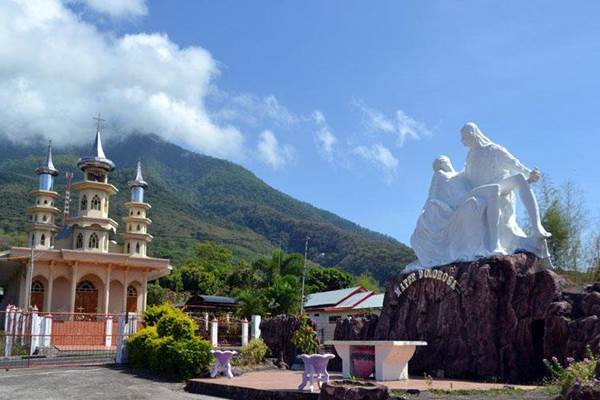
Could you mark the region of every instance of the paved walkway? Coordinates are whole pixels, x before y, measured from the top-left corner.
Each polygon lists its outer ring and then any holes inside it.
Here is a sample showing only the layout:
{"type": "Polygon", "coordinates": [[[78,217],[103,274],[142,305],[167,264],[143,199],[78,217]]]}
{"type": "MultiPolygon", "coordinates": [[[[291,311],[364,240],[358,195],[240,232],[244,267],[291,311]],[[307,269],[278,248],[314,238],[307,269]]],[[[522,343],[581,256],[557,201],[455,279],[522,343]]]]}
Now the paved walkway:
{"type": "Polygon", "coordinates": [[[162,382],[137,376],[120,370],[102,367],[82,367],[80,368],[65,368],[39,369],[35,368],[0,371],[0,399],[47,400],[79,399],[90,400],[125,399],[198,400],[219,400],[218,398],[188,393],[183,390],[184,383],[176,383],[162,382]]]}
{"type": "MultiPolygon", "coordinates": [[[[254,389],[273,390],[296,390],[301,381],[301,372],[297,371],[290,371],[271,370],[247,373],[241,376],[229,379],[223,377],[213,378],[199,378],[193,381],[206,382],[217,384],[241,386],[254,389]]],[[[483,383],[455,380],[439,379],[435,379],[428,381],[422,378],[412,378],[405,381],[396,381],[380,382],[392,389],[417,389],[422,391],[431,389],[446,390],[479,390],[502,389],[508,385],[503,384],[483,383]]],[[[509,385],[512,387],[526,390],[531,389],[536,389],[538,386],[514,385],[509,385]]],[[[333,374],[329,375],[331,379],[341,379],[341,375],[333,374]]]]}

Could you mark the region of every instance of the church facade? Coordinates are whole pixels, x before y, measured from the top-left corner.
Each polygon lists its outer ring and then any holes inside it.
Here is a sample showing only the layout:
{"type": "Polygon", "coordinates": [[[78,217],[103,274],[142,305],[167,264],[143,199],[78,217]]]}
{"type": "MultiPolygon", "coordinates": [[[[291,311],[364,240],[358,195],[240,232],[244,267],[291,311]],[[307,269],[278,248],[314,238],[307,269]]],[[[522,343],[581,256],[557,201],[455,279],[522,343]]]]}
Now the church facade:
{"type": "Polygon", "coordinates": [[[122,218],[124,225],[123,244],[117,244],[115,237],[119,225],[109,214],[111,197],[119,190],[109,182],[110,174],[116,166],[105,154],[102,146],[100,126],[98,126],[91,155],[80,158],[77,164],[82,173],[82,178],[71,186],[76,195],[76,216],[68,218],[66,213],[61,225],[57,225],[59,195],[54,188],[54,181],[59,172],[53,164],[52,149],[49,145],[45,164],[35,170],[38,177],[38,186],[32,193],[34,199],[29,211],[28,247],[14,247],[0,254],[0,284],[3,294],[0,304],[0,311],[10,303],[21,308],[35,307],[42,312],[113,314],[127,311],[141,313],[146,309],[147,282],[167,275],[171,269],[169,260],[147,257],[147,248],[152,239],[149,229],[151,222],[147,215],[151,207],[144,199],[145,191],[148,186],[143,178],[141,164],[138,160],[136,175],[128,184],[131,198],[125,205],[128,214],[122,218]]]}

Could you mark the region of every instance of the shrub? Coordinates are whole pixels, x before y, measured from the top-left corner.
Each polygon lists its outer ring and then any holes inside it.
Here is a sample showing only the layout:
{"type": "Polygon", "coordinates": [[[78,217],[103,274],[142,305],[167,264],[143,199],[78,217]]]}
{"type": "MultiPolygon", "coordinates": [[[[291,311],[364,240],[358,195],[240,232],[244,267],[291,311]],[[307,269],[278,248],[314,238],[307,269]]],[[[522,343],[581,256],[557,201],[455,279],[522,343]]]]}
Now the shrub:
{"type": "Polygon", "coordinates": [[[133,367],[152,370],[158,374],[169,378],[180,379],[185,379],[201,372],[207,368],[212,360],[211,347],[210,343],[195,336],[196,325],[190,318],[180,311],[170,306],[164,306],[150,307],[149,313],[145,314],[149,326],[130,336],[127,342],[129,361],[133,367]]]}
{"type": "Polygon", "coordinates": [[[291,342],[297,349],[300,353],[309,354],[313,354],[317,352],[319,347],[318,335],[311,325],[307,317],[304,313],[300,318],[300,324],[298,328],[294,333],[291,338],[291,342]]]}
{"type": "Polygon", "coordinates": [[[238,356],[234,360],[234,364],[241,366],[251,366],[259,364],[263,361],[268,352],[268,348],[262,339],[258,338],[250,341],[247,345],[242,347],[240,351],[238,356]]]}
{"type": "Polygon", "coordinates": [[[160,318],[156,324],[156,329],[159,336],[162,337],[171,336],[175,339],[188,339],[194,336],[198,328],[196,323],[189,317],[182,313],[167,313],[160,318]]]}
{"type": "Polygon", "coordinates": [[[586,386],[587,385],[593,385],[597,383],[595,379],[595,372],[598,361],[598,357],[596,356],[588,349],[586,358],[581,361],[576,361],[571,358],[567,358],[567,367],[561,365],[556,357],[554,357],[550,360],[544,360],[544,363],[552,376],[552,382],[560,387],[562,394],[566,393],[571,386],[576,383],[586,386]]]}
{"type": "Polygon", "coordinates": [[[144,313],[144,322],[146,326],[155,326],[162,316],[169,314],[175,314],[186,315],[182,311],[168,304],[161,304],[163,305],[152,306],[147,308],[147,309],[144,313]]]}
{"type": "Polygon", "coordinates": [[[133,368],[142,368],[147,367],[146,363],[148,359],[148,353],[151,351],[152,345],[151,341],[159,338],[155,327],[147,327],[142,329],[129,337],[127,341],[128,361],[133,368]]]}

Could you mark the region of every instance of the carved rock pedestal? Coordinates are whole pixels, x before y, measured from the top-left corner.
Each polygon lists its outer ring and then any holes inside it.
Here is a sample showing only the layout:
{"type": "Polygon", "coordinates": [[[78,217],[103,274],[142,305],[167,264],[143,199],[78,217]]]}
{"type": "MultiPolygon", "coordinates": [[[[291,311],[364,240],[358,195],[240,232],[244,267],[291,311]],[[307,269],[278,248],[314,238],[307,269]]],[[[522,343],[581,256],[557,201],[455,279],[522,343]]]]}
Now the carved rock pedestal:
{"type": "Polygon", "coordinates": [[[564,280],[552,271],[542,267],[535,256],[528,254],[516,254],[511,256],[495,256],[476,261],[443,266],[435,269],[456,279],[455,290],[442,280],[431,278],[407,280],[410,274],[403,274],[388,282],[383,308],[379,319],[366,324],[341,322],[335,338],[339,340],[351,340],[344,334],[374,340],[425,340],[429,346],[419,348],[411,361],[411,373],[415,375],[426,373],[436,376],[460,378],[493,379],[512,382],[534,382],[546,373],[541,359],[555,356],[562,360],[569,356],[583,358],[588,345],[595,351],[599,351],[600,335],[600,284],[582,288],[567,288],[564,280]],[[372,338],[361,337],[374,330],[372,338]]]}
{"type": "Polygon", "coordinates": [[[375,383],[369,383],[345,381],[332,381],[322,385],[319,397],[320,400],[387,400],[390,398],[388,388],[383,385],[375,383]]]}

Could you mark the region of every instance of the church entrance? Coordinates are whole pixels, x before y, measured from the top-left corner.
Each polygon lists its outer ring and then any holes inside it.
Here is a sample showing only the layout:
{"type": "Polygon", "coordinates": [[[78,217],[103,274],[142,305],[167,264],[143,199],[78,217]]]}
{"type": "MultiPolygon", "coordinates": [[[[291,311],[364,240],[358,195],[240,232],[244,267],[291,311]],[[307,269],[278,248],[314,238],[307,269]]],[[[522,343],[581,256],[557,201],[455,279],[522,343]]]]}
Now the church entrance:
{"type": "Polygon", "coordinates": [[[98,313],[98,291],[94,284],[88,280],[85,280],[80,282],[77,286],[76,291],[75,308],[74,312],[79,313],[98,313]]]}

